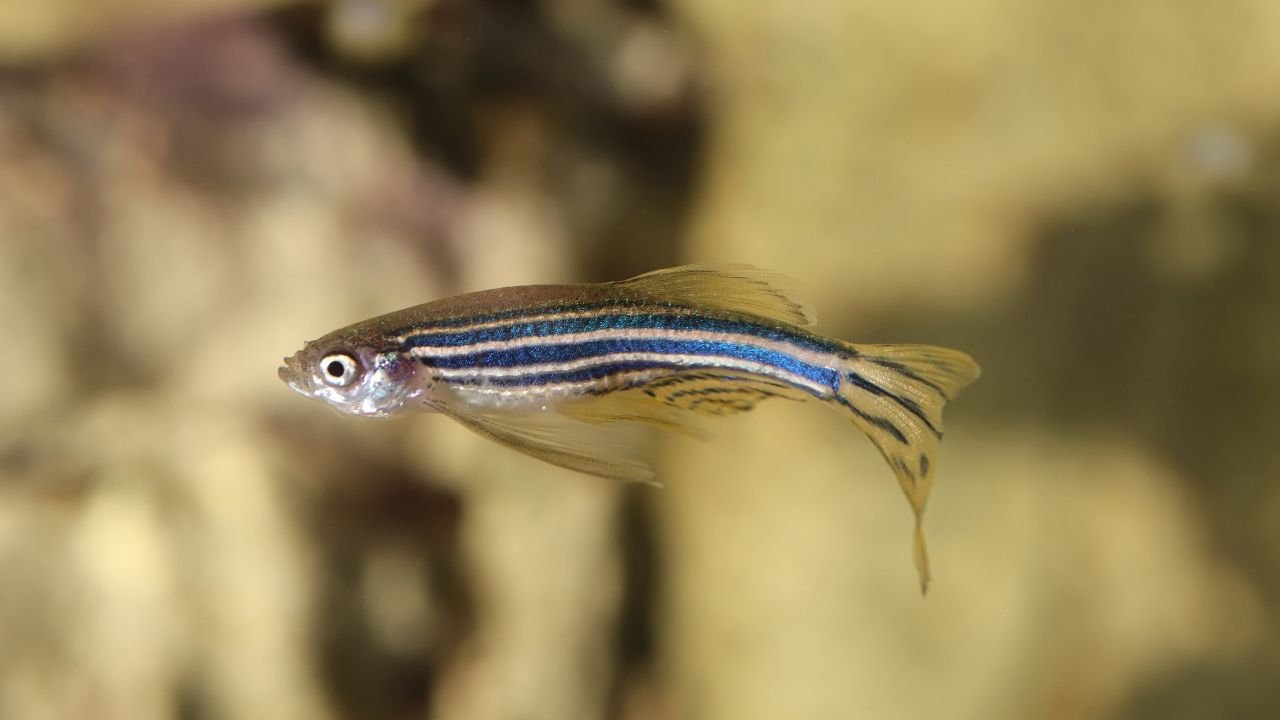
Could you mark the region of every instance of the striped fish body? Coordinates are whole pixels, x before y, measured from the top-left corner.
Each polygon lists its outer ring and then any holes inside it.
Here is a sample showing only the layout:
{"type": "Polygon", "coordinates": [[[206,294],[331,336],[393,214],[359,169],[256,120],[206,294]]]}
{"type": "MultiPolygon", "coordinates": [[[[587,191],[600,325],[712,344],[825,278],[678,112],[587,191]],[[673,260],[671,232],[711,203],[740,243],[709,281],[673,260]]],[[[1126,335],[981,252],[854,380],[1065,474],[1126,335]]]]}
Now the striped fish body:
{"type": "MultiPolygon", "coordinates": [[[[658,301],[621,290],[607,293],[595,288],[567,292],[564,288],[546,287],[543,303],[469,317],[450,316],[417,323],[394,337],[400,351],[420,362],[433,383],[444,385],[474,408],[515,411],[551,407],[570,401],[601,397],[613,392],[641,389],[649,399],[688,409],[727,410],[759,393],[800,394],[826,400],[840,380],[834,367],[846,351],[839,342],[776,321],[658,301]],[[704,381],[719,376],[753,381],[737,387],[730,383],[716,387],[704,381]]],[[[502,292],[479,295],[496,303],[510,303],[512,298],[502,292]]]]}
{"type": "MultiPolygon", "coordinates": [[[[873,440],[893,469],[919,519],[930,492],[942,430],[941,406],[980,372],[968,355],[947,349],[915,345],[856,345],[811,332],[813,313],[787,291],[784,279],[756,268],[690,266],[655,272],[617,283],[529,286],[492,290],[445,299],[382,316],[327,334],[287,360],[279,375],[297,391],[352,414],[382,416],[413,409],[440,411],[488,438],[544,460],[582,472],[628,480],[651,480],[652,470],[589,432],[592,425],[638,422],[696,432],[695,417],[746,411],[765,398],[816,399],[848,417],[873,440]]],[[[915,558],[923,584],[929,575],[918,523],[915,558]]]]}

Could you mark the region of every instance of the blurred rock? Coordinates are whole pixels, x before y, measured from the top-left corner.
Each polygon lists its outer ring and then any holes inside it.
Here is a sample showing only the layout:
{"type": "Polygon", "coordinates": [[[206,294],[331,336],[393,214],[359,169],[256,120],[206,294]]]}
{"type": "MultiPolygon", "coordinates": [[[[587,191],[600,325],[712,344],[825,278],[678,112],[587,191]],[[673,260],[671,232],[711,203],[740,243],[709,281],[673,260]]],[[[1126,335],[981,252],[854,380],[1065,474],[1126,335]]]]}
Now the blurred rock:
{"type": "Polygon", "coordinates": [[[98,0],[90,3],[73,0],[43,0],[36,2],[11,1],[0,4],[0,63],[31,62],[46,60],[74,49],[84,43],[125,28],[154,27],[198,13],[219,13],[230,14],[285,4],[286,0],[98,0]]]}
{"type": "Polygon", "coordinates": [[[32,671],[0,674],[0,715],[7,717],[170,717],[192,712],[223,717],[323,718],[335,714],[317,659],[324,619],[317,601],[329,570],[313,535],[325,523],[307,498],[355,467],[301,459],[270,425],[284,410],[306,412],[272,375],[281,355],[345,319],[419,301],[438,280],[425,259],[442,249],[454,192],[387,135],[382,125],[348,96],[300,73],[269,36],[250,23],[223,21],[132,38],[69,68],[0,87],[3,122],[0,177],[4,307],[20,309],[0,316],[8,359],[31,370],[7,377],[0,419],[0,486],[5,489],[4,573],[35,573],[30,584],[3,586],[4,628],[27,628],[3,646],[3,665],[32,671]],[[436,210],[434,225],[370,223],[373,199],[406,184],[436,210]]]}

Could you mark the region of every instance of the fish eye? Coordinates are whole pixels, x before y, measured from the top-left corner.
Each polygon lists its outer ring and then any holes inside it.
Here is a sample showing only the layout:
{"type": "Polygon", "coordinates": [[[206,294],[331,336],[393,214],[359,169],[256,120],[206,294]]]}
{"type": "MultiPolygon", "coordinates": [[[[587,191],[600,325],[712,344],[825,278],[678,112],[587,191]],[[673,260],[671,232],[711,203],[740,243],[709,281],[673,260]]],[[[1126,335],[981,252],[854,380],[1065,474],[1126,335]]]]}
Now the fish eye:
{"type": "Polygon", "coordinates": [[[320,367],[325,382],[336,387],[347,387],[357,378],[359,367],[355,359],[346,353],[334,353],[321,358],[320,367]]]}

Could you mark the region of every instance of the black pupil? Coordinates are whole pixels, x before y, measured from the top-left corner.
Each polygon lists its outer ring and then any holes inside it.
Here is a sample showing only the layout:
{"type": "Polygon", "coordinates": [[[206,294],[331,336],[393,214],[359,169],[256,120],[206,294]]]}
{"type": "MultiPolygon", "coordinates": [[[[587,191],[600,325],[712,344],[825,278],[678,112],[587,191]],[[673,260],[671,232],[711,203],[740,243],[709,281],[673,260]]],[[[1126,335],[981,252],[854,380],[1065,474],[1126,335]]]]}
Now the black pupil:
{"type": "Polygon", "coordinates": [[[326,367],[326,371],[329,376],[338,379],[342,378],[344,376],[346,368],[342,362],[338,360],[331,360],[326,367]]]}

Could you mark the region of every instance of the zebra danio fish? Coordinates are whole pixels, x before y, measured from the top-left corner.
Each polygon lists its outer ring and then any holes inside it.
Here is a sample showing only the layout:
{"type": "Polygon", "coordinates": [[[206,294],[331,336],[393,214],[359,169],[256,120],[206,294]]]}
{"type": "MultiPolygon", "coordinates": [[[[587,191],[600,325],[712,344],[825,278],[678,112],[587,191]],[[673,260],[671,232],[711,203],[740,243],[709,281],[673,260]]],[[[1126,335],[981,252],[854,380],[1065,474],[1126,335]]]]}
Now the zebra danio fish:
{"type": "Polygon", "coordinates": [[[412,410],[441,412],[485,437],[542,460],[588,474],[631,481],[653,481],[650,466],[592,434],[592,426],[641,423],[697,434],[697,417],[745,412],[764,399],[818,400],[846,416],[871,439],[891,466],[916,515],[915,560],[923,589],[930,578],[920,522],[936,473],[944,404],[980,375],[978,364],[962,352],[933,346],[855,344],[814,333],[815,313],[795,297],[786,278],[749,266],[682,266],[610,283],[511,287],[466,294],[397,311],[331,332],[286,359],[278,374],[294,390],[349,414],[381,417],[412,410]]]}

